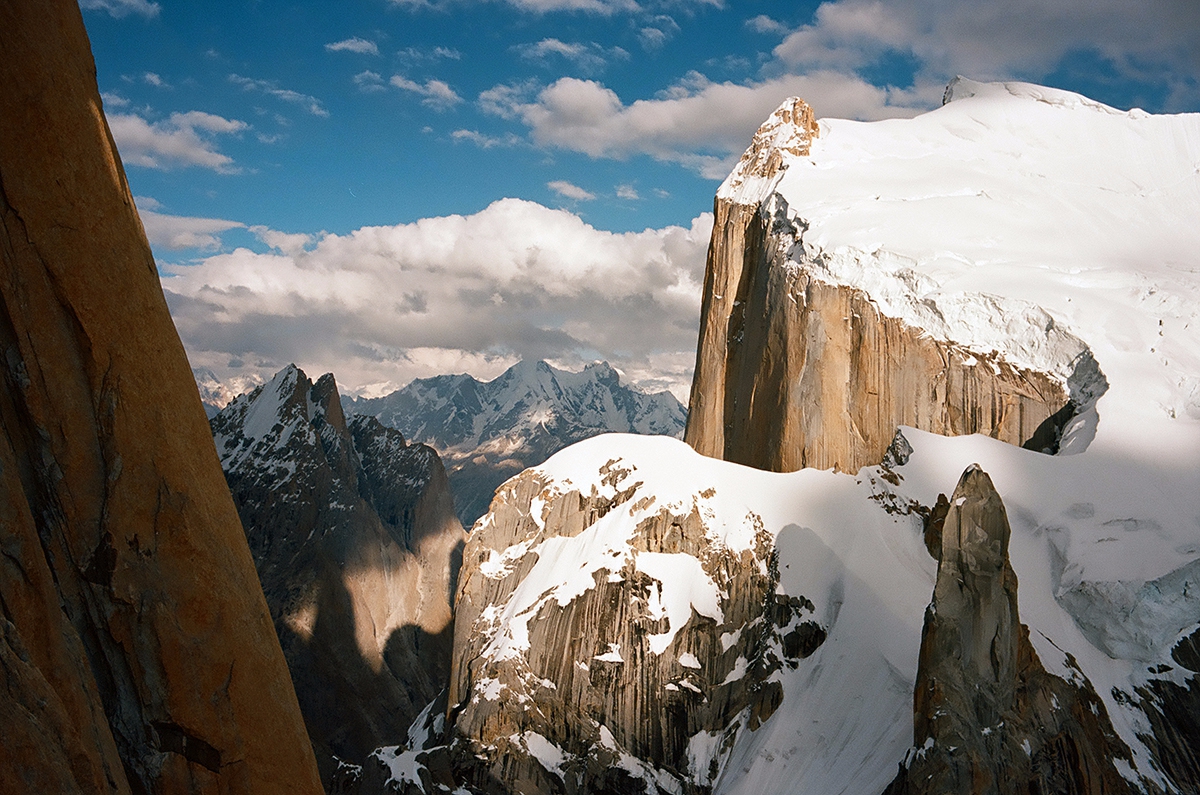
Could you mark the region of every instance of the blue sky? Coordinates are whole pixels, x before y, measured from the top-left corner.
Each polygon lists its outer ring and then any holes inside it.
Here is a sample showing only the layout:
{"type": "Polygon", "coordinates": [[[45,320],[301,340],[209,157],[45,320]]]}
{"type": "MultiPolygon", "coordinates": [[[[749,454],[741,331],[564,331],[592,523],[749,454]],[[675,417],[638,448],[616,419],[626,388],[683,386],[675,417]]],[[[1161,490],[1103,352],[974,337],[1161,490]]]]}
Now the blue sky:
{"type": "Polygon", "coordinates": [[[1119,107],[1171,113],[1200,111],[1200,7],[1189,0],[1141,3],[1135,20],[1124,1],[1025,0],[1015,3],[837,0],[825,4],[706,0],[361,0],[344,4],[257,1],[186,3],[169,0],[82,0],[107,113],[162,272],[169,301],[194,365],[211,367],[222,377],[266,375],[292,360],[311,370],[334,370],[345,387],[381,389],[436,372],[463,371],[490,377],[520,356],[544,356],[569,367],[606,357],[639,383],[685,392],[691,369],[712,195],[760,122],[788,95],[800,94],[823,116],[874,119],[912,115],[938,105],[945,82],[959,72],[976,79],[1022,79],[1074,90],[1119,107]]]}

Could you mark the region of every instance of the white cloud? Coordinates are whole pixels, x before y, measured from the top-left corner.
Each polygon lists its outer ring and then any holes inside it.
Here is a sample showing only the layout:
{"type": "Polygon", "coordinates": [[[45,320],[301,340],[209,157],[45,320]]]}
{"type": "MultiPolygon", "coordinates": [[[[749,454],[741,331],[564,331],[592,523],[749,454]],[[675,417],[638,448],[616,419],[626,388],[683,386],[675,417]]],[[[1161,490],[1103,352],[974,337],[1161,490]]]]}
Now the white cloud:
{"type": "Polygon", "coordinates": [[[564,180],[555,180],[547,183],[547,187],[562,197],[578,201],[588,201],[596,199],[595,195],[582,188],[564,180]]]}
{"type": "Polygon", "coordinates": [[[161,88],[172,88],[161,76],[156,73],[150,72],[143,73],[143,80],[146,84],[161,88]]]}
{"type": "Polygon", "coordinates": [[[467,142],[472,143],[481,148],[486,149],[498,147],[510,147],[519,145],[522,141],[519,137],[512,133],[497,137],[490,136],[474,130],[461,129],[450,132],[452,139],[456,142],[467,142]]]}
{"type": "Polygon", "coordinates": [[[378,73],[368,70],[366,70],[353,76],[353,81],[358,88],[364,92],[379,92],[387,90],[383,82],[382,76],[378,73]]]}
{"type": "Polygon", "coordinates": [[[177,325],[194,363],[222,362],[236,358],[259,363],[265,372],[293,360],[316,373],[333,370],[348,389],[383,382],[402,383],[417,375],[474,369],[481,364],[511,362],[514,357],[552,358],[567,363],[604,358],[627,372],[680,384],[685,391],[694,349],[711,215],[701,215],[689,226],[619,234],[595,229],[573,213],[515,199],[504,199],[473,215],[426,218],[410,224],[363,228],[347,235],[324,235],[317,243],[262,236],[281,253],[258,254],[245,249],[211,256],[194,265],[164,265],[164,287],[177,325]]]}
{"type": "Polygon", "coordinates": [[[616,187],[616,194],[619,198],[629,200],[637,200],[641,198],[634,186],[629,184],[621,184],[616,187]]]}
{"type": "Polygon", "coordinates": [[[234,74],[230,74],[228,79],[233,83],[240,85],[247,91],[259,91],[283,101],[304,106],[307,111],[313,115],[320,117],[328,117],[329,113],[317,98],[293,90],[280,88],[275,81],[255,79],[234,74]]]}
{"type": "Polygon", "coordinates": [[[443,59],[450,60],[461,60],[462,56],[461,52],[453,48],[442,46],[437,46],[430,48],[421,48],[410,46],[397,52],[397,56],[404,61],[410,63],[443,59]]]}
{"type": "Polygon", "coordinates": [[[788,32],[788,27],[782,23],[773,19],[766,15],[761,14],[745,21],[746,27],[756,32],[764,34],[782,34],[788,32]]]}
{"type": "Polygon", "coordinates": [[[610,59],[627,60],[631,57],[627,51],[619,47],[606,48],[594,42],[564,42],[556,38],[547,38],[532,44],[519,45],[514,48],[523,59],[546,62],[552,56],[557,56],[571,62],[586,72],[595,72],[604,68],[610,59]]]}
{"type": "Polygon", "coordinates": [[[145,0],[80,0],[80,7],[86,10],[98,10],[107,11],[112,17],[121,18],[131,13],[138,14],[148,18],[152,18],[158,15],[161,9],[158,3],[145,0]]]}
{"type": "Polygon", "coordinates": [[[315,236],[303,233],[288,233],[272,229],[262,225],[249,226],[249,231],[254,234],[257,238],[278,252],[289,255],[299,255],[310,245],[315,241],[315,236]]]}
{"type": "Polygon", "coordinates": [[[157,212],[152,208],[160,206],[157,201],[138,198],[137,202],[141,219],[149,242],[154,246],[171,250],[191,249],[208,250],[218,249],[221,245],[220,233],[232,229],[245,227],[241,222],[218,219],[169,215],[157,212]]]}
{"type": "Polygon", "coordinates": [[[1094,51],[1111,62],[1121,72],[1136,79],[1151,76],[1168,83],[1198,88],[1194,75],[1200,64],[1200,48],[1195,45],[1200,23],[1200,4],[1183,0],[1151,0],[1138,4],[1135,13],[1124,0],[1021,0],[1016,5],[972,0],[924,0],[908,3],[886,3],[879,0],[838,0],[820,5],[811,24],[795,29],[774,51],[779,60],[791,69],[828,68],[852,69],[867,65],[889,51],[913,56],[921,76],[928,82],[943,82],[958,72],[979,79],[1039,79],[1053,70],[1071,52],[1094,51]]]}
{"type": "Polygon", "coordinates": [[[679,163],[711,178],[722,179],[763,120],[788,96],[802,96],[820,115],[866,119],[913,115],[932,100],[928,97],[876,87],[858,77],[826,70],[804,75],[787,75],[757,83],[712,83],[695,73],[666,91],[659,98],[624,104],[614,91],[595,81],[564,77],[530,97],[534,90],[530,85],[497,86],[480,94],[480,109],[505,118],[521,120],[530,130],[535,144],[582,152],[593,157],[622,158],[644,153],[660,160],[679,163]]]}
{"type": "Polygon", "coordinates": [[[325,49],[331,52],[344,51],[362,54],[379,55],[378,45],[374,42],[360,37],[352,37],[347,39],[335,42],[325,44],[325,49]]]}
{"type": "Polygon", "coordinates": [[[130,106],[130,100],[118,94],[107,92],[102,92],[101,97],[104,105],[107,107],[118,108],[130,106]]]}
{"type": "Polygon", "coordinates": [[[222,173],[236,173],[240,171],[229,156],[217,151],[213,138],[215,135],[240,133],[250,127],[246,123],[199,111],[173,113],[167,119],[153,123],[136,114],[126,113],[108,114],[108,122],[124,164],[164,170],[180,167],[198,166],[222,173]]]}
{"type": "Polygon", "coordinates": [[[681,30],[679,26],[672,17],[665,15],[659,15],[650,19],[648,23],[637,32],[639,40],[645,50],[650,51],[659,49],[670,39],[681,30]]]}
{"type": "Polygon", "coordinates": [[[423,97],[421,103],[439,112],[443,112],[450,109],[464,100],[446,83],[440,80],[431,79],[421,84],[399,75],[394,75],[390,81],[392,85],[402,90],[418,94],[423,97]]]}

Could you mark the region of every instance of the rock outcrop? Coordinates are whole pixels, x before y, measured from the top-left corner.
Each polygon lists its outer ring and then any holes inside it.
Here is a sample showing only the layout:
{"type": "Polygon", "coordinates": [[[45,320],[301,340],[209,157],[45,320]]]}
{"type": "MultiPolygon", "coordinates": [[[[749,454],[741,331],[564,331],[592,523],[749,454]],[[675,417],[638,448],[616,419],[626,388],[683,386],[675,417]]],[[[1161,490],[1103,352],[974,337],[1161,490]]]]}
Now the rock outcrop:
{"type": "Polygon", "coordinates": [[[807,467],[853,472],[879,463],[900,424],[946,435],[982,433],[1013,444],[1054,451],[1061,428],[1081,406],[1060,378],[1009,363],[1003,357],[935,338],[898,318],[886,316],[863,290],[828,280],[803,253],[804,222],[790,212],[785,199],[773,190],[793,157],[805,157],[820,130],[804,101],[791,98],[765,123],[716,198],[714,228],[708,254],[697,355],[685,440],[703,454],[774,471],[792,471],[807,467]]]}
{"type": "Polygon", "coordinates": [[[528,467],[536,466],[566,446],[607,431],[682,436],[687,411],[670,392],[646,393],[621,383],[619,374],[605,362],[593,364],[578,373],[556,369],[542,361],[521,361],[490,382],[481,382],[468,375],[448,375],[416,380],[405,387],[381,398],[346,400],[348,411],[376,416],[384,424],[402,431],[406,438],[433,446],[445,459],[460,521],[468,527],[485,513],[498,485],[528,467]]]}
{"type": "Polygon", "coordinates": [[[332,373],[312,382],[294,364],[279,372],[270,382],[233,400],[211,422],[218,452],[241,517],[327,787],[337,778],[343,787],[374,748],[403,741],[411,722],[446,687],[453,630],[451,606],[464,535],[455,515],[444,469],[435,451],[424,445],[408,445],[400,433],[365,415],[346,420],[332,373]]]}
{"type": "Polygon", "coordinates": [[[0,342],[4,388],[0,392],[0,752],[0,790],[5,792],[230,793],[317,793],[321,787],[301,716],[233,502],[225,485],[187,359],[169,316],[153,260],[104,117],[83,22],[74,0],[16,1],[0,5],[0,342]]]}
{"type": "Polygon", "coordinates": [[[561,488],[533,469],[502,486],[486,522],[477,527],[466,548],[456,619],[456,637],[447,722],[440,738],[450,747],[427,750],[420,760],[448,759],[441,767],[474,791],[538,793],[589,792],[703,793],[711,791],[720,764],[741,731],[756,729],[781,703],[782,691],[775,675],[813,652],[827,636],[807,599],[780,595],[772,538],[759,524],[747,530],[754,541],[743,550],[724,545],[699,508],[682,513],[634,496],[640,484],[632,470],[613,460],[601,469],[606,494],[561,488]],[[547,567],[571,549],[595,548],[608,532],[630,530],[595,571],[583,570],[567,585],[547,579],[547,567]]]}
{"type": "Polygon", "coordinates": [[[1103,703],[1077,666],[1072,666],[1072,682],[1047,673],[1031,644],[1028,629],[1020,621],[1017,602],[1017,581],[1008,556],[1010,529],[1004,505],[987,474],[975,465],[964,472],[950,500],[940,534],[938,574],[934,594],[925,619],[914,700],[914,745],[887,795],[935,794],[1126,793],[1132,789],[1116,768],[1120,762],[1130,769],[1131,753],[1114,731],[1103,703]]]}

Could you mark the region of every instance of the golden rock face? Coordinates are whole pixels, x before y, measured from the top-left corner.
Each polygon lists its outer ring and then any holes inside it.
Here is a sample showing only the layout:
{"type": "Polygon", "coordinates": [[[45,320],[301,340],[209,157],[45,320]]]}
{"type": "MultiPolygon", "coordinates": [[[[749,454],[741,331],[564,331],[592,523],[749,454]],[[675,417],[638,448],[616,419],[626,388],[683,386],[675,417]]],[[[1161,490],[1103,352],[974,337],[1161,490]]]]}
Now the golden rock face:
{"type": "Polygon", "coordinates": [[[809,105],[796,98],[784,103],[762,127],[716,199],[714,227],[707,260],[699,342],[685,440],[703,454],[774,471],[791,471],[807,467],[853,472],[879,463],[900,424],[946,435],[982,433],[1016,445],[1040,444],[1041,437],[1054,434],[1045,424],[1068,404],[1069,394],[1060,382],[1045,374],[1011,366],[1000,358],[935,339],[898,319],[883,316],[867,294],[850,286],[831,284],[790,256],[805,231],[790,219],[784,199],[761,189],[743,190],[756,179],[772,179],[787,167],[788,156],[807,156],[819,129],[809,105]]]}
{"type": "Polygon", "coordinates": [[[223,478],[182,345],[170,319],[153,260],[104,117],[81,13],[72,0],[18,1],[0,7],[0,252],[0,347],[3,351],[0,459],[0,542],[4,549],[0,594],[5,612],[0,664],[12,673],[0,707],[0,735],[12,757],[0,766],[0,790],[62,792],[321,792],[317,772],[295,696],[237,515],[223,478]]]}

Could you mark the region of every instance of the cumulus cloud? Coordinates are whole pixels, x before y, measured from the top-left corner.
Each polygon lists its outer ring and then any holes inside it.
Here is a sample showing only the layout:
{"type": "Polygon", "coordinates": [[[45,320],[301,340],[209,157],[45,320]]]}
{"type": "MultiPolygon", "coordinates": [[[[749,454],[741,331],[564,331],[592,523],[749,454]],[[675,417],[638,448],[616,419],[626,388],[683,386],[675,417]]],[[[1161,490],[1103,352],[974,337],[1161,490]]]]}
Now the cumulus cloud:
{"type": "Polygon", "coordinates": [[[930,98],[875,86],[856,76],[830,70],[800,75],[786,75],[756,83],[713,83],[694,73],[657,98],[624,104],[615,92],[596,81],[565,77],[537,92],[527,84],[495,87],[481,94],[479,104],[484,112],[521,121],[528,127],[536,144],[581,152],[591,156],[622,159],[640,153],[666,162],[677,162],[710,178],[723,178],[760,124],[786,96],[801,95],[822,115],[866,119],[910,116],[929,103],[930,98]]]}
{"type": "Polygon", "coordinates": [[[288,89],[280,88],[275,81],[255,79],[234,74],[229,74],[229,82],[242,86],[247,91],[258,91],[286,102],[300,105],[311,114],[320,117],[328,117],[329,113],[318,99],[312,96],[288,89]]]}
{"type": "Polygon", "coordinates": [[[538,42],[518,46],[514,48],[524,60],[548,62],[551,57],[562,58],[572,63],[585,72],[597,72],[604,68],[611,59],[628,60],[630,56],[627,51],[619,47],[606,48],[594,42],[564,42],[556,38],[546,38],[538,42]]]}
{"type": "Polygon", "coordinates": [[[144,83],[160,88],[172,88],[158,73],[148,72],[144,73],[142,78],[144,83]]]}
{"type": "Polygon", "coordinates": [[[122,160],[126,164],[162,170],[193,166],[211,169],[220,173],[239,173],[231,157],[217,151],[214,136],[240,133],[250,127],[246,123],[199,111],[191,111],[184,113],[173,113],[165,120],[151,122],[137,114],[127,113],[107,114],[108,122],[122,160]]]}
{"type": "Polygon", "coordinates": [[[637,200],[641,198],[634,186],[629,184],[621,184],[616,187],[616,194],[619,198],[629,200],[637,200]]]}
{"type": "Polygon", "coordinates": [[[344,51],[362,54],[379,55],[378,45],[374,42],[360,37],[352,37],[347,39],[335,42],[325,44],[325,49],[331,52],[344,51]]]}
{"type": "Polygon", "coordinates": [[[101,92],[101,96],[103,103],[106,107],[111,107],[116,108],[127,107],[131,104],[129,99],[117,94],[108,92],[101,92]]]}
{"type": "Polygon", "coordinates": [[[392,85],[404,91],[415,93],[423,97],[421,103],[439,112],[443,112],[452,108],[464,100],[446,83],[440,80],[431,79],[422,84],[399,75],[394,75],[390,81],[392,85]]]}
{"type": "Polygon", "coordinates": [[[152,18],[158,15],[161,9],[158,3],[145,0],[80,0],[80,8],[87,10],[98,10],[105,11],[115,18],[121,18],[131,13],[140,15],[148,18],[152,18]]]}
{"type": "Polygon", "coordinates": [[[559,195],[565,198],[578,201],[590,201],[596,198],[594,194],[568,181],[562,180],[555,180],[547,183],[548,188],[559,195]]]}
{"type": "Polygon", "coordinates": [[[318,241],[275,238],[276,252],[258,253],[243,249],[208,257],[193,265],[163,265],[163,283],[177,325],[195,365],[242,360],[266,372],[292,361],[316,372],[333,371],[348,388],[386,382],[399,384],[420,375],[459,370],[488,374],[478,369],[489,362],[498,370],[518,357],[550,358],[569,365],[603,358],[639,378],[673,385],[685,395],[694,353],[705,255],[713,217],[703,214],[690,225],[619,234],[595,229],[572,213],[517,199],[503,199],[473,215],[426,218],[410,224],[363,228],[346,235],[323,235],[318,241]]]}

